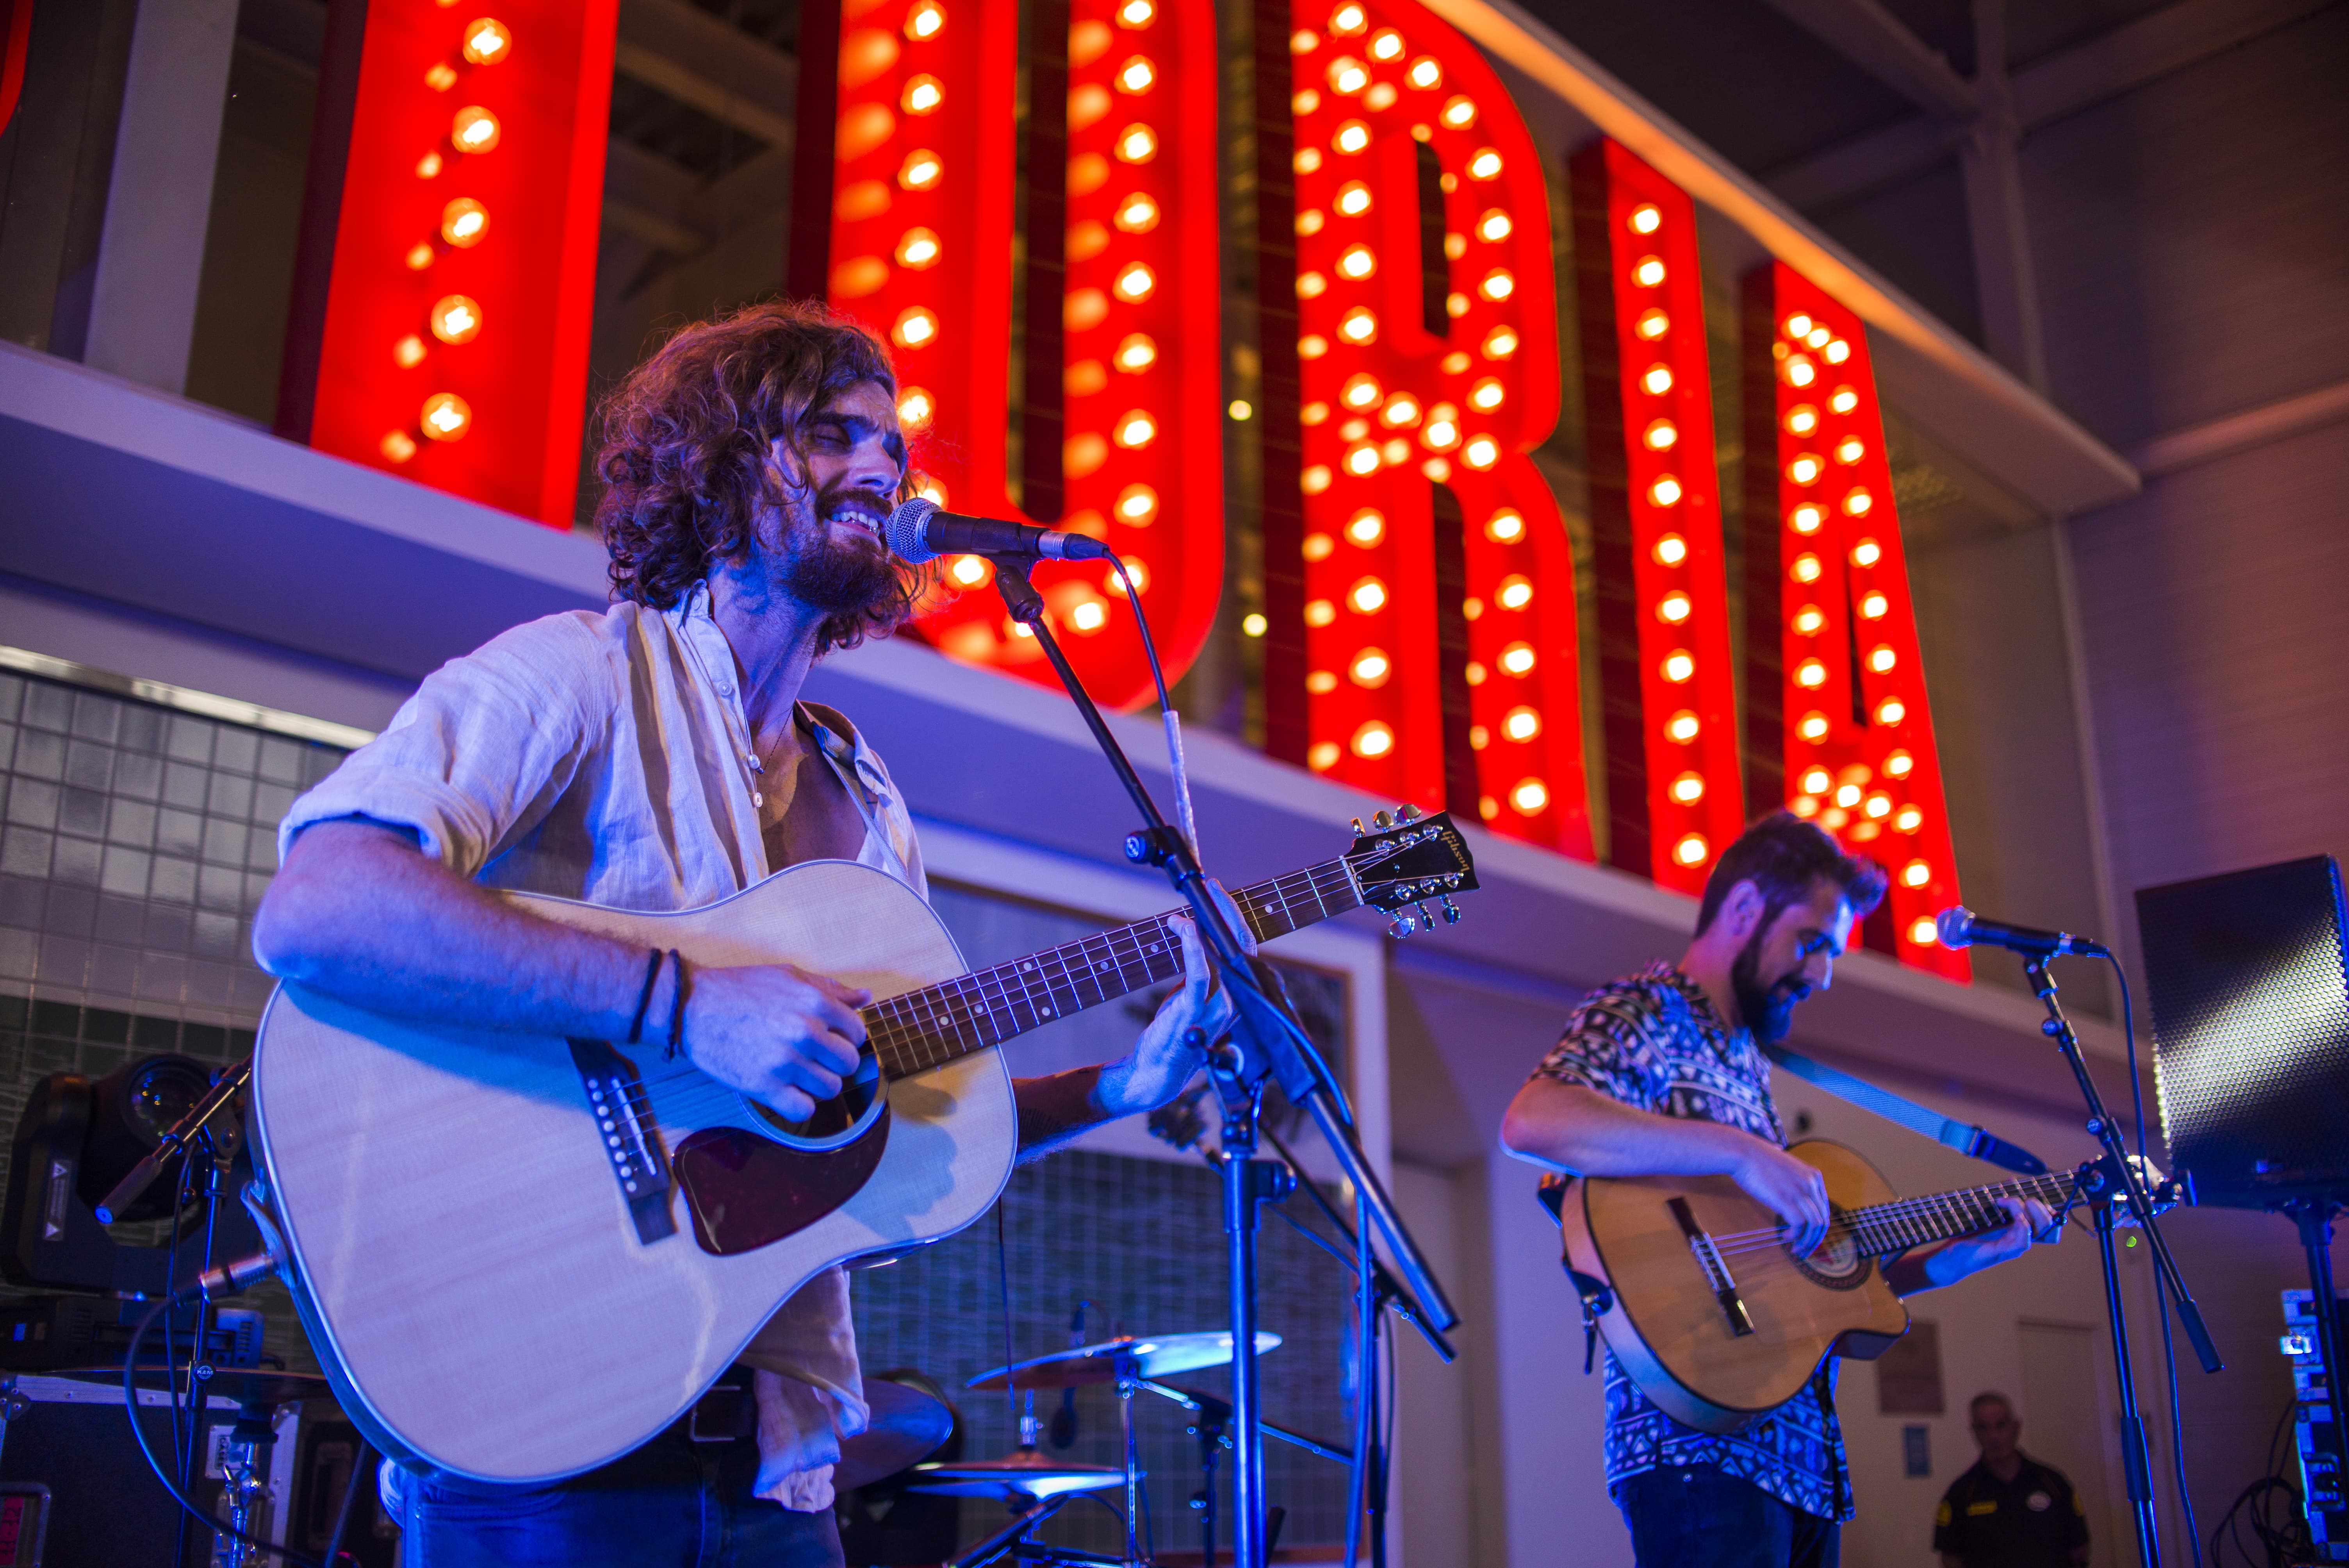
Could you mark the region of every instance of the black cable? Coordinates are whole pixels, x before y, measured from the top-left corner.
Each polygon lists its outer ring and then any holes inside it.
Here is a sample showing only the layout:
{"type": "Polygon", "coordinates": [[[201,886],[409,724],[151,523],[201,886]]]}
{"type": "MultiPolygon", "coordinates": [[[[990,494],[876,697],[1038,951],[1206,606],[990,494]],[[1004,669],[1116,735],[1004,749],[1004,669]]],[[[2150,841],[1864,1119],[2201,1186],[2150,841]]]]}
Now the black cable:
{"type": "MultiPolygon", "coordinates": [[[[2172,1434],[2173,1468],[2187,1537],[2196,1568],[2202,1568],[2201,1542],[2187,1473],[2182,1414],[2182,1403],[2167,1279],[2158,1262],[2153,1272],[2172,1434]]],[[[2147,1160],[2147,1128],[2134,1028],[2133,996],[2125,968],[2116,955],[2108,952],[2104,954],[2115,975],[2122,1002],[2125,1038],[2138,1159],[2147,1160]]]]}
{"type": "Polygon", "coordinates": [[[367,1444],[363,1439],[358,1444],[324,1559],[326,1568],[335,1568],[343,1553],[342,1545],[363,1474],[372,1467],[372,1456],[367,1444]]]}
{"type": "MultiPolygon", "coordinates": [[[[318,1562],[287,1548],[237,1530],[199,1508],[184,1493],[157,1459],[139,1416],[136,1380],[139,1347],[154,1323],[173,1303],[167,1295],[150,1307],[138,1325],[126,1351],[123,1383],[126,1408],[134,1437],[151,1471],[181,1510],[210,1532],[227,1535],[305,1568],[323,1568],[318,1562]]],[[[169,1356],[165,1373],[170,1377],[169,1356]]]]}
{"type": "Polygon", "coordinates": [[[1011,1424],[1011,1433],[1015,1446],[1023,1435],[1020,1429],[1015,1376],[1010,1369],[1015,1360],[1013,1353],[1013,1323],[1009,1280],[1005,1212],[1008,1202],[1008,1187],[996,1207],[999,1260],[999,1272],[1004,1331],[1007,1409],[1011,1424]]]}

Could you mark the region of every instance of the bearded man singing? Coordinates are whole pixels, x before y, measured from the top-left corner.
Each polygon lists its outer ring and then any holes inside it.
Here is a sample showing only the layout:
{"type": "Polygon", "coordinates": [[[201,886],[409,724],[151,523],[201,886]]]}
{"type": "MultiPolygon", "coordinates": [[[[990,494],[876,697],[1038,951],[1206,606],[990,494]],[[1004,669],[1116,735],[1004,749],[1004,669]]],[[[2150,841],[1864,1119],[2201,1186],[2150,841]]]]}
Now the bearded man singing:
{"type": "MultiPolygon", "coordinates": [[[[427,679],[386,730],[289,810],[281,830],[282,868],[255,919],[254,950],[270,972],[383,1016],[544,1037],[629,1038],[633,1022],[709,1075],[795,1120],[856,1067],[869,993],[792,965],[647,966],[644,949],[543,921],[493,895],[509,888],[642,911],[688,910],[730,896],[781,868],[821,858],[858,861],[927,892],[912,820],[885,766],[843,715],[799,698],[814,660],[903,623],[920,584],[885,551],[878,530],[907,483],[890,364],[878,341],[818,306],[771,303],[680,331],[620,386],[607,403],[598,470],[614,602],[606,613],[558,614],[512,629],[427,679]]],[[[411,1568],[511,1564],[837,1565],[831,1477],[842,1441],[867,1423],[844,1276],[835,1268],[790,1299],[740,1355],[737,1378],[756,1398],[738,1440],[712,1442],[690,1417],[611,1465],[550,1487],[496,1488],[393,1470],[411,1568]]],[[[1202,1064],[1185,1031],[1217,1037],[1230,1016],[1188,922],[1180,923],[1186,978],[1121,1062],[1016,1083],[1023,1159],[1096,1124],[1164,1104],[1202,1064]]],[[[616,1323],[608,1354],[626,1356],[631,1326],[616,1323]]]]}
{"type": "MultiPolygon", "coordinates": [[[[1825,830],[1782,811],[1757,821],[1723,851],[1703,892],[1695,936],[1679,964],[1657,963],[1586,997],[1506,1112],[1501,1138],[1508,1152],[1557,1173],[1615,1177],[1724,1174],[1785,1221],[1798,1256],[1818,1246],[1831,1217],[1823,1175],[1786,1151],[1761,1045],[1784,1039],[1798,1003],[1828,986],[1856,924],[1878,905],[1888,885],[1881,867],[1845,855],[1825,830]]],[[[1848,1472],[1833,1403],[1833,1357],[1796,1398],[1733,1436],[1700,1432],[1665,1415],[1630,1378],[1609,1351],[1605,1376],[1606,1481],[1628,1523],[1641,1568],[1835,1568],[1840,1523],[1853,1515],[1848,1472]]],[[[2026,1251],[2050,1222],[2037,1201],[2002,1200],[2010,1222],[1997,1232],[1907,1253],[1888,1264],[1886,1279],[1903,1296],[1945,1284],[2026,1251]]]]}

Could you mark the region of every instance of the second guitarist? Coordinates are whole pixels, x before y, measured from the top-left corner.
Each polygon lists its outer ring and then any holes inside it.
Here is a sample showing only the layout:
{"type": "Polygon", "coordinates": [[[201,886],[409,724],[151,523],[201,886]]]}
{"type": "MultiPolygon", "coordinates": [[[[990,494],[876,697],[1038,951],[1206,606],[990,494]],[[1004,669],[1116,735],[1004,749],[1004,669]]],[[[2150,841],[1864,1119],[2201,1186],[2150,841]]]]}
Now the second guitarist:
{"type": "MultiPolygon", "coordinates": [[[[256,917],[254,949],[270,972],[384,1016],[519,1034],[656,1041],[786,1118],[803,1118],[856,1064],[868,993],[782,965],[696,968],[515,909],[486,890],[505,887],[649,912],[695,908],[733,894],[781,867],[829,857],[864,862],[926,894],[911,817],[880,760],[837,713],[798,700],[811,665],[830,650],[892,632],[910,613],[915,582],[883,549],[877,528],[905,485],[905,457],[885,349],[818,305],[765,304],[680,331],[616,388],[598,462],[615,605],[604,614],[558,614],[516,628],[429,676],[385,731],[292,808],[281,825],[282,868],[256,917]]],[[[746,1389],[707,1395],[690,1415],[620,1460],[550,1487],[483,1487],[409,1475],[404,1491],[405,1560],[422,1568],[730,1563],[830,1568],[841,1562],[830,1481],[840,1439],[866,1425],[844,1276],[823,1273],[780,1309],[741,1355],[746,1389]]],[[[1124,1061],[1016,1083],[1022,1154],[1041,1151],[1092,1124],[1163,1104],[1202,1064],[1181,1038],[1195,1023],[1214,1037],[1228,1018],[1187,920],[1179,922],[1187,975],[1124,1061]]],[[[421,1303],[418,1333],[466,1333],[466,1324],[429,1324],[421,1303]]],[[[610,1354],[626,1356],[631,1325],[617,1324],[610,1354]]]]}
{"type": "MultiPolygon", "coordinates": [[[[1846,855],[1826,831],[1783,811],[1757,821],[1723,851],[1705,887],[1695,936],[1679,964],[1657,963],[1588,995],[1507,1110],[1501,1137],[1507,1151],[1553,1172],[1598,1176],[1725,1175],[1785,1221],[1806,1253],[1825,1236],[1830,1212],[1820,1172],[1788,1154],[1759,1045],[1785,1037],[1795,1006],[1831,983],[1833,964],[1887,888],[1880,867],[1846,855]]],[[[1841,1523],[1852,1516],[1848,1470],[1833,1403],[1833,1357],[1796,1398],[1733,1436],[1702,1432],[1676,1422],[1644,1396],[1609,1353],[1606,1367],[1606,1480],[1646,1568],[1834,1568],[1841,1523]]],[[[1886,1274],[1901,1295],[1945,1284],[2026,1251],[2050,1221],[2042,1204],[2007,1202],[2011,1221],[2002,1230],[1901,1256],[1886,1274]]]]}

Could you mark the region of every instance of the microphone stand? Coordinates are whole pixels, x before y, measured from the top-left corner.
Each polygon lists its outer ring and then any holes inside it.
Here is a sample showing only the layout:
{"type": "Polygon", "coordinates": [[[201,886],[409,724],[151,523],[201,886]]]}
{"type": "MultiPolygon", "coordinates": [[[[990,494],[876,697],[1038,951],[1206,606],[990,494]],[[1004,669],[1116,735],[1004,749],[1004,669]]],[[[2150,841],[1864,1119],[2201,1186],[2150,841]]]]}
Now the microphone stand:
{"type": "Polygon", "coordinates": [[[2174,1299],[2182,1327],[2206,1374],[2221,1370],[2223,1364],[2158,1224],[2153,1201],[2140,1171],[2129,1158],[2118,1126],[2106,1109],[2087,1068],[2078,1037],[2057,1000],[2057,987],[2046,966],[2053,954],[2026,956],[2024,970],[2048,1015],[2040,1030],[2056,1043],[2074,1074],[2088,1111],[2087,1130],[2097,1138],[2105,1154],[2091,1169],[2087,1196],[2093,1207],[2110,1328],[2116,1360],[2122,1444],[2141,1568],[2159,1568],[2160,1558],[2149,1456],[2138,1405],[2115,1248],[2116,1204],[2125,1204],[2147,1240],[2157,1271],[2174,1299]]]}
{"type": "Polygon", "coordinates": [[[1158,865],[1190,906],[1208,956],[1236,1008],[1234,1032],[1246,1046],[1210,1052],[1208,1061],[1225,1108],[1223,1174],[1233,1360],[1235,1562],[1237,1568],[1266,1568],[1268,1553],[1267,1499],[1256,1355],[1256,1238],[1262,1202],[1278,1200],[1296,1180],[1283,1163],[1255,1158],[1257,1113],[1267,1078],[1278,1081],[1291,1103],[1307,1110],[1347,1178],[1360,1193],[1416,1301],[1418,1313],[1441,1330],[1460,1321],[1366,1157],[1349,1119],[1340,1114],[1318,1058],[1270,967],[1247,951],[1213,898],[1190,841],[1168,825],[1053,635],[1024,558],[995,556],[995,582],[1012,618],[1035,635],[1143,822],[1123,846],[1130,861],[1158,865]]]}

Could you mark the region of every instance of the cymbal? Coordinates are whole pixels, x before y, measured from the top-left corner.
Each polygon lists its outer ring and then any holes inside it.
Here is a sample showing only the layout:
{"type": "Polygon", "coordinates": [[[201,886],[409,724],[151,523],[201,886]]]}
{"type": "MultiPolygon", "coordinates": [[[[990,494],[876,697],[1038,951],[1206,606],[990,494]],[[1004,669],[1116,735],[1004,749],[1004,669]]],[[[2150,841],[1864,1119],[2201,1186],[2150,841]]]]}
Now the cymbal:
{"type": "MultiPolygon", "coordinates": [[[[1116,1381],[1124,1365],[1137,1377],[1154,1379],[1228,1363],[1232,1358],[1232,1336],[1226,1330],[1143,1337],[1127,1336],[1090,1346],[1077,1347],[983,1373],[966,1385],[972,1389],[1002,1388],[1008,1380],[1017,1388],[1058,1388],[1116,1381]]],[[[1256,1336],[1256,1352],[1260,1356],[1282,1343],[1279,1334],[1258,1329],[1256,1336]]]]}
{"type": "Polygon", "coordinates": [[[953,1416],[944,1404],[912,1387],[883,1379],[866,1378],[861,1387],[871,1414],[866,1430],[843,1440],[833,1479],[835,1488],[845,1491],[898,1474],[936,1450],[952,1434],[953,1416]]]}
{"type": "Polygon", "coordinates": [[[916,1465],[906,1491],[928,1494],[990,1498],[1017,1502],[1123,1485],[1124,1470],[1117,1468],[1062,1463],[1030,1448],[1003,1460],[916,1465]]]}

